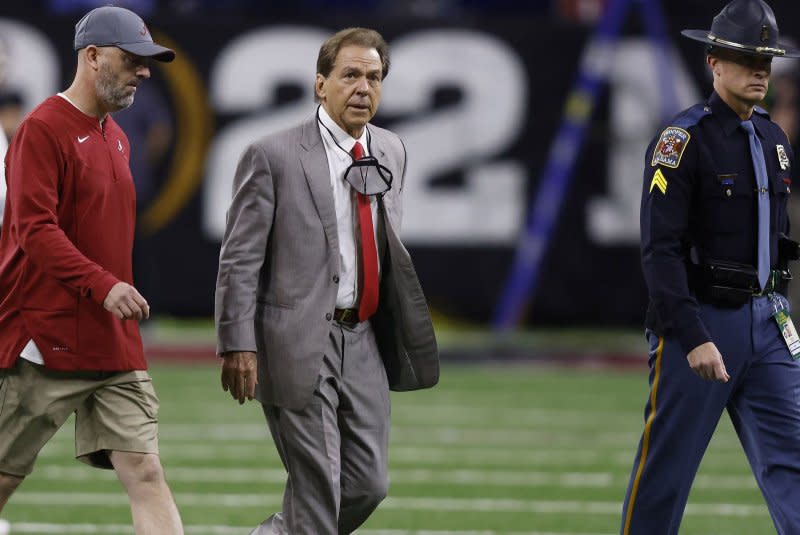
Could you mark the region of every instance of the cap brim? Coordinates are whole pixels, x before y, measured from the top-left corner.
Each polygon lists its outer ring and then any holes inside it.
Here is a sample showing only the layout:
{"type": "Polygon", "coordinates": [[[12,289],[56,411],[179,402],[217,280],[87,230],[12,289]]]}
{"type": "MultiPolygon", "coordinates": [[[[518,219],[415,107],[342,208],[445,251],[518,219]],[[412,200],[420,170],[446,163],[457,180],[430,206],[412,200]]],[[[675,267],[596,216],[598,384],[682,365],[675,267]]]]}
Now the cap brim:
{"type": "Polygon", "coordinates": [[[681,35],[690,39],[708,44],[715,47],[723,48],[747,54],[765,57],[790,58],[796,58],[800,57],[800,50],[785,45],[778,42],[778,48],[785,50],[785,54],[780,54],[768,52],[757,52],[753,50],[725,44],[709,39],[707,30],[700,30],[686,29],[681,31],[681,35]]]}
{"type": "Polygon", "coordinates": [[[709,32],[706,30],[702,30],[686,29],[681,31],[681,35],[688,38],[693,40],[703,42],[712,45],[716,45],[716,43],[710,40],[708,37],[709,32]]]}
{"type": "Polygon", "coordinates": [[[800,58],[800,49],[795,48],[779,42],[778,46],[787,52],[783,55],[775,57],[797,58],[800,58]]]}
{"type": "Polygon", "coordinates": [[[173,50],[151,42],[144,42],[142,43],[121,44],[115,45],[121,49],[138,56],[152,58],[158,61],[165,62],[172,62],[175,58],[175,53],[173,50]]]}

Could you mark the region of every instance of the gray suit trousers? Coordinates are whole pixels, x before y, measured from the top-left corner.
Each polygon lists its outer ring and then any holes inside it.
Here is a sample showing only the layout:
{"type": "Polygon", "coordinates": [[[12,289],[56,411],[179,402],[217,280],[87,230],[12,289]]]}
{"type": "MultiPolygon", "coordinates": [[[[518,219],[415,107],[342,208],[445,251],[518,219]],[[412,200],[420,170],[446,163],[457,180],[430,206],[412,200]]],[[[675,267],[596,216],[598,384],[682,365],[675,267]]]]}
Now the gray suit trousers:
{"type": "Polygon", "coordinates": [[[263,406],[272,437],[288,475],[281,512],[274,514],[253,531],[250,535],[325,535],[350,534],[364,522],[386,495],[388,487],[387,459],[390,418],[389,387],[385,369],[378,351],[374,333],[368,321],[351,328],[333,322],[317,384],[310,403],[302,409],[292,410],[269,405],[263,406]]]}

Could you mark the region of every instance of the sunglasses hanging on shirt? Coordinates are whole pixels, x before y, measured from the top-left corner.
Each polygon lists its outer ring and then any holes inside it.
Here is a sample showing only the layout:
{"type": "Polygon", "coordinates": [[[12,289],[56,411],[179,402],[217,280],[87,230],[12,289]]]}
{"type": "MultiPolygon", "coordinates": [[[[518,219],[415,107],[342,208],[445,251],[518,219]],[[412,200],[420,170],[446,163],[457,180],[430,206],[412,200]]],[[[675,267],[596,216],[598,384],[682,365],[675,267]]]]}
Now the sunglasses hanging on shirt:
{"type": "MultiPolygon", "coordinates": [[[[326,130],[337,147],[353,159],[353,163],[345,170],[344,179],[358,192],[368,196],[382,195],[391,188],[393,177],[392,172],[378,161],[374,156],[368,155],[358,160],[354,159],[351,153],[344,149],[337,141],[330,129],[320,120],[318,107],[317,112],[318,123],[326,130]]],[[[370,153],[372,153],[371,144],[371,135],[367,127],[367,146],[370,153]]]]}

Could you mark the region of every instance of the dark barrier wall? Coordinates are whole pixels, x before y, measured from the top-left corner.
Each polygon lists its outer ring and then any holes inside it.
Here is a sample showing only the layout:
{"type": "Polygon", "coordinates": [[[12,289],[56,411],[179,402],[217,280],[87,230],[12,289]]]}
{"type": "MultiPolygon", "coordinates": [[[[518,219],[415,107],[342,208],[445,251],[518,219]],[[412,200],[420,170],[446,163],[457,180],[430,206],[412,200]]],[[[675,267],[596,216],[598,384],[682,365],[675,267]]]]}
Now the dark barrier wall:
{"type": "MultiPolygon", "coordinates": [[[[148,93],[143,88],[124,122],[136,151],[147,147],[147,129],[161,132],[165,150],[136,158],[141,230],[136,259],[138,283],[158,313],[191,316],[212,314],[217,257],[236,160],[248,141],[306,118],[315,111],[312,89],[317,51],[322,40],[334,30],[354,23],[378,28],[391,43],[392,63],[377,123],[395,130],[406,140],[409,155],[403,232],[434,310],[451,318],[486,323],[492,319],[508,276],[512,258],[549,155],[553,138],[567,115],[586,113],[587,99],[568,97],[581,66],[597,69],[602,59],[584,49],[592,29],[565,21],[534,17],[488,16],[445,22],[402,18],[367,20],[338,15],[325,19],[317,16],[185,18],[165,16],[150,21],[154,38],[176,48],[179,60],[167,66],[156,65],[148,93]]],[[[658,60],[636,9],[632,10],[604,73],[607,77],[555,224],[535,289],[531,292],[522,322],[539,325],[640,325],[647,301],[638,258],[638,211],[645,146],[661,125],[661,102],[669,97],[684,108],[709,92],[701,46],[679,40],[678,31],[683,27],[705,28],[721,3],[671,3],[667,28],[672,40],[667,62],[658,60]]],[[[27,108],[66,86],[73,75],[72,29],[77,17],[52,18],[4,4],[0,9],[0,44],[8,53],[4,84],[22,92],[27,108]]],[[[773,3],[785,33],[793,31],[800,9],[788,1],[773,3]]]]}

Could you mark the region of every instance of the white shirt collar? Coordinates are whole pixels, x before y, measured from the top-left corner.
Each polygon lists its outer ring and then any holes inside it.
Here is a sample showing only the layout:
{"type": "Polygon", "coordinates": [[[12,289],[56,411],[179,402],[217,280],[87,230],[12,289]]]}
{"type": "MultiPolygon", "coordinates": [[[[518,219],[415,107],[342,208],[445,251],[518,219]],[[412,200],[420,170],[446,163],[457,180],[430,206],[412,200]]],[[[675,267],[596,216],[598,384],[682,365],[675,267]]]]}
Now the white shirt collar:
{"type": "Polygon", "coordinates": [[[80,111],[81,111],[79,107],[68,97],[62,92],[58,92],[57,95],[58,96],[62,98],[74,107],[80,111]]]}
{"type": "Polygon", "coordinates": [[[367,140],[367,128],[365,127],[359,139],[355,139],[342,129],[330,116],[322,105],[318,107],[320,121],[324,127],[320,128],[322,135],[330,140],[332,134],[334,141],[343,149],[349,153],[347,154],[337,148],[335,152],[341,160],[351,160],[349,154],[355,144],[356,141],[360,142],[364,150],[365,155],[369,155],[369,150],[367,140]]]}

